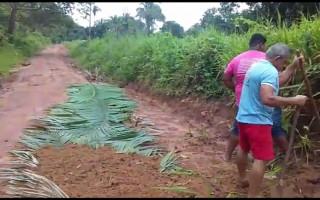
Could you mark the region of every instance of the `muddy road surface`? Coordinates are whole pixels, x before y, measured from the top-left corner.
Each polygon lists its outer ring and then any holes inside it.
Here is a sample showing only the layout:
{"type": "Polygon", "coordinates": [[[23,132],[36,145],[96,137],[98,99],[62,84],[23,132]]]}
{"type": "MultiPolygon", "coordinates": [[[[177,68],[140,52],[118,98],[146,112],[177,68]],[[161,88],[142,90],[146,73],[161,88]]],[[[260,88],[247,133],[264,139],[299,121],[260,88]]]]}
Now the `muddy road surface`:
{"type": "MultiPolygon", "coordinates": [[[[149,134],[156,136],[158,145],[174,151],[181,156],[181,167],[197,172],[200,176],[187,178],[179,176],[169,176],[158,172],[159,158],[154,159],[135,155],[119,155],[107,147],[95,150],[83,146],[69,145],[60,150],[49,148],[41,149],[35,153],[42,165],[33,171],[52,180],[71,197],[184,197],[180,195],[151,189],[158,186],[167,187],[174,185],[188,187],[206,197],[209,192],[212,197],[245,197],[248,190],[237,186],[237,172],[234,159],[230,162],[226,162],[222,159],[226,146],[226,142],[234,113],[226,104],[227,100],[223,101],[207,101],[196,99],[177,99],[161,98],[133,84],[125,88],[127,96],[138,102],[138,109],[134,112],[134,116],[153,122],[153,126],[146,127],[140,126],[135,128],[147,130],[149,134]],[[84,187],[83,182],[87,183],[91,187],[84,187]]],[[[16,147],[24,128],[33,123],[31,119],[45,116],[45,110],[57,104],[67,100],[66,89],[70,84],[88,82],[82,73],[72,68],[73,62],[69,57],[67,49],[61,45],[54,45],[47,48],[29,60],[30,65],[16,68],[12,74],[3,81],[3,87],[0,91],[0,164],[8,160],[7,151],[16,147]]],[[[309,165],[291,166],[286,180],[285,197],[319,197],[320,181],[316,178],[320,176],[319,165],[320,161],[315,160],[309,165]]],[[[269,197],[276,197],[272,190],[277,184],[277,180],[264,180],[262,187],[262,196],[269,197]]]]}
{"type": "Polygon", "coordinates": [[[22,133],[23,129],[27,127],[31,119],[44,115],[46,109],[67,99],[66,89],[70,84],[86,82],[85,78],[73,70],[69,66],[71,63],[65,47],[61,45],[55,45],[47,48],[29,60],[30,65],[14,69],[14,71],[3,83],[3,87],[0,91],[0,160],[0,164],[4,162],[7,159],[6,152],[14,147],[22,133]]]}

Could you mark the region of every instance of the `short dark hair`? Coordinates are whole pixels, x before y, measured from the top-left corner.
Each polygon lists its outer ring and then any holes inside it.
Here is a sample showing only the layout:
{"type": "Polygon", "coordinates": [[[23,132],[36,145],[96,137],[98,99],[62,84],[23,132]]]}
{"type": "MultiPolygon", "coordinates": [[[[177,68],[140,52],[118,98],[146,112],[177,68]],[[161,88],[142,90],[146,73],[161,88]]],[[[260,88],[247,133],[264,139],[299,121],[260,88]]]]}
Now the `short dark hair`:
{"type": "Polygon", "coordinates": [[[257,45],[261,43],[264,44],[266,43],[266,38],[261,34],[257,33],[252,35],[249,43],[249,47],[252,48],[250,47],[255,47],[257,45]]]}

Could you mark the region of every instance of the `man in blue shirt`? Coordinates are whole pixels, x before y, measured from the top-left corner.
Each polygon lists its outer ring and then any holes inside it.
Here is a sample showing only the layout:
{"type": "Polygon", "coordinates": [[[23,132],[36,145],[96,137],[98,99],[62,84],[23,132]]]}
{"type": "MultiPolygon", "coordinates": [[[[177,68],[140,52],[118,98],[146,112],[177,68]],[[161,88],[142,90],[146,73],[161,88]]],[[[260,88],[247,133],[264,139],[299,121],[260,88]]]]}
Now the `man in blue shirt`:
{"type": "MultiPolygon", "coordinates": [[[[242,88],[246,73],[250,66],[259,60],[266,59],[265,48],[266,38],[262,35],[258,33],[252,35],[249,44],[250,50],[240,54],[231,60],[226,69],[222,78],[224,85],[235,92],[236,98],[236,110],[238,110],[239,103],[241,95],[242,88]],[[236,78],[234,83],[233,78],[236,78]]],[[[286,132],[282,127],[281,123],[282,119],[282,111],[280,107],[276,107],[274,110],[273,119],[272,136],[274,140],[278,145],[283,152],[287,151],[288,144],[286,132]]],[[[224,158],[225,161],[230,161],[232,154],[239,142],[239,136],[237,122],[238,121],[234,120],[233,127],[230,136],[228,140],[227,147],[224,158]]],[[[298,66],[298,62],[294,62],[287,67],[279,76],[279,82],[280,86],[286,84],[294,74],[295,70],[298,66]]]]}
{"type": "MultiPolygon", "coordinates": [[[[238,121],[239,135],[239,142],[240,148],[237,155],[237,165],[239,173],[239,182],[244,186],[249,184],[248,197],[259,197],[259,189],[265,170],[267,161],[272,160],[274,157],[272,136],[271,131],[273,123],[272,116],[275,107],[292,105],[303,106],[308,97],[301,95],[287,98],[278,96],[279,88],[279,75],[278,71],[281,71],[290,55],[290,50],[286,45],[280,44],[276,44],[271,46],[266,53],[266,59],[253,64],[247,72],[244,83],[240,100],[238,113],[236,119],[238,121]],[[248,160],[248,152],[251,151],[254,158],[253,166],[247,180],[246,175],[246,171],[248,160]]],[[[303,58],[295,58],[295,60],[303,58]]]]}

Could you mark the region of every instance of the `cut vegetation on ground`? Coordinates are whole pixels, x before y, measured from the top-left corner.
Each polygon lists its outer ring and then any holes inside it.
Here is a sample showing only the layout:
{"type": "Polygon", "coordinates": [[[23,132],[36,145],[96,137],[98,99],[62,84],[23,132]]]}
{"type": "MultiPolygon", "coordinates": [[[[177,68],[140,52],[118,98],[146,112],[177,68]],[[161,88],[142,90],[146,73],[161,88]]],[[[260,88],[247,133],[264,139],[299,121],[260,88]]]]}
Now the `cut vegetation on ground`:
{"type": "MultiPolygon", "coordinates": [[[[146,156],[159,155],[155,157],[155,161],[159,160],[160,147],[149,145],[156,139],[152,136],[150,136],[145,132],[133,130],[122,123],[129,119],[137,103],[127,99],[122,89],[113,86],[102,84],[81,84],[69,87],[68,92],[69,100],[48,110],[48,116],[42,119],[38,119],[38,125],[27,129],[21,138],[21,143],[28,149],[24,150],[14,150],[10,152],[16,159],[8,164],[18,168],[25,166],[29,168],[42,166],[41,161],[44,157],[40,157],[40,162],[33,155],[44,147],[51,146],[59,150],[65,156],[64,145],[71,144],[85,145],[95,149],[105,146],[109,146],[113,148],[116,153],[124,153],[129,154],[134,153],[146,156]]],[[[36,175],[32,171],[16,169],[3,169],[1,173],[9,185],[8,194],[14,197],[68,197],[55,184],[43,177],[36,175]],[[49,193],[52,189],[57,190],[49,193]],[[45,182],[48,186],[43,185],[45,182]]],[[[161,175],[160,172],[168,171],[171,174],[178,174],[187,176],[191,176],[195,174],[192,170],[187,170],[177,167],[176,156],[170,151],[153,170],[158,172],[158,176],[165,176],[164,180],[170,180],[169,175],[161,175]]],[[[99,164],[101,157],[97,157],[97,167],[110,168],[111,164],[106,166],[104,162],[99,164]]],[[[99,152],[102,152],[116,156],[119,155],[105,148],[99,152]]],[[[118,162],[114,167],[126,167],[125,162],[118,162]]],[[[71,161],[67,158],[59,161],[65,162],[62,166],[63,168],[71,161]]],[[[76,194],[76,197],[88,197],[89,193],[76,194]]],[[[120,161],[124,161],[130,157],[129,164],[133,161],[129,155],[124,158],[120,158],[120,161]]],[[[105,193],[95,193],[96,197],[104,197],[105,193]]],[[[88,161],[80,161],[78,168],[85,163],[88,161]]],[[[70,146],[72,150],[78,151],[76,146],[70,146]]],[[[144,194],[152,196],[160,192],[151,193],[144,194]]],[[[187,191],[179,190],[180,193],[191,193],[187,191]]],[[[115,194],[109,193],[110,197],[116,197],[115,194]]],[[[147,162],[147,159],[143,159],[136,155],[136,157],[147,162]]],[[[167,181],[158,183],[168,185],[167,181]]],[[[119,196],[133,195],[124,193],[119,196]]],[[[79,150],[80,155],[86,152],[79,150]]],[[[181,179],[181,176],[176,176],[177,180],[181,179]]],[[[139,164],[137,160],[132,165],[139,164]]],[[[70,155],[76,157],[75,153],[70,155]]],[[[148,191],[153,188],[149,186],[148,191]]],[[[193,195],[198,194],[193,191],[193,195]]],[[[132,174],[140,173],[137,171],[132,174]]],[[[54,160],[58,158],[50,158],[54,160]]],[[[146,173],[150,173],[149,169],[146,173]]]]}

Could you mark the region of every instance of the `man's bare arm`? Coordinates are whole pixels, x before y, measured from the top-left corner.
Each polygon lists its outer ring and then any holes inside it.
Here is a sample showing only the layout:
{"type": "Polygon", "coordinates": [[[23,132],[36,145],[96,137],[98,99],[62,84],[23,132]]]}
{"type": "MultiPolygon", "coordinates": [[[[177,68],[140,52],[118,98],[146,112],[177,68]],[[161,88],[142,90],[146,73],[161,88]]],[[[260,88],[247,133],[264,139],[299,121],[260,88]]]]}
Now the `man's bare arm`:
{"type": "Polygon", "coordinates": [[[266,84],[262,84],[260,90],[260,96],[262,103],[268,106],[273,107],[283,106],[294,105],[303,106],[308,98],[306,96],[302,95],[298,95],[294,97],[283,97],[274,95],[274,88],[271,86],[266,84]]]}
{"type": "Polygon", "coordinates": [[[280,87],[286,84],[290,79],[293,75],[295,71],[299,65],[300,59],[303,63],[304,62],[304,58],[302,54],[299,57],[295,56],[293,61],[283,72],[279,74],[279,83],[280,87]]]}
{"type": "Polygon", "coordinates": [[[279,74],[279,83],[280,87],[286,84],[293,75],[295,71],[296,67],[295,69],[295,65],[294,63],[292,64],[286,68],[283,72],[279,74]]]}
{"type": "Polygon", "coordinates": [[[224,74],[222,78],[222,80],[225,86],[229,88],[230,90],[235,91],[235,85],[232,78],[233,78],[232,76],[225,74],[224,74]]]}

